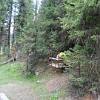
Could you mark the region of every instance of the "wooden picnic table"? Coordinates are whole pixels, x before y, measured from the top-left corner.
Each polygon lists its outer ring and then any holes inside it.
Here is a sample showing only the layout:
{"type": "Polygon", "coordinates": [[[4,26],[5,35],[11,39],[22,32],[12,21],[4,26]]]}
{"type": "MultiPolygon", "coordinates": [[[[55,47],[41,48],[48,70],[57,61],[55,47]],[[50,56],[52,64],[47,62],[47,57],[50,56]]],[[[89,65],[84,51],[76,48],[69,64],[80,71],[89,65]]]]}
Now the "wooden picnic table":
{"type": "Polygon", "coordinates": [[[59,58],[49,57],[50,63],[49,65],[55,68],[55,70],[60,70],[62,73],[65,68],[66,67],[63,63],[63,59],[59,58]]]}

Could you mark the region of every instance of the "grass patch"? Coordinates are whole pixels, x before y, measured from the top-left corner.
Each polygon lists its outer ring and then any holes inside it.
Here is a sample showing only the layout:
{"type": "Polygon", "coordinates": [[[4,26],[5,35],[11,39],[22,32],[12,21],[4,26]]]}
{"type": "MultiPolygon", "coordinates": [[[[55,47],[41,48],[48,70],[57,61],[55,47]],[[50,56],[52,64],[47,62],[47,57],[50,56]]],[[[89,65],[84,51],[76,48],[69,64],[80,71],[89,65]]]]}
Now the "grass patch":
{"type": "Polygon", "coordinates": [[[63,97],[65,95],[65,91],[62,89],[63,90],[59,90],[55,92],[51,93],[50,98],[50,100],[56,100],[60,97],[63,97]]]}
{"type": "Polygon", "coordinates": [[[38,94],[41,99],[42,100],[58,100],[59,97],[63,97],[65,94],[65,90],[63,89],[56,91],[52,92],[48,92],[44,86],[43,88],[43,84],[37,81],[36,83],[35,81],[35,85],[34,83],[33,88],[35,92],[35,94],[38,94]]]}
{"type": "Polygon", "coordinates": [[[17,62],[8,63],[1,66],[0,67],[0,84],[5,84],[10,82],[19,81],[23,82],[26,81],[32,82],[37,80],[38,78],[34,75],[29,75],[27,76],[22,73],[22,70],[21,65],[22,67],[21,63],[16,61],[17,62]]]}
{"type": "Polygon", "coordinates": [[[0,66],[0,84],[8,83],[13,81],[16,80],[22,80],[22,74],[20,70],[20,64],[17,62],[13,62],[15,63],[10,63],[0,66]]]}

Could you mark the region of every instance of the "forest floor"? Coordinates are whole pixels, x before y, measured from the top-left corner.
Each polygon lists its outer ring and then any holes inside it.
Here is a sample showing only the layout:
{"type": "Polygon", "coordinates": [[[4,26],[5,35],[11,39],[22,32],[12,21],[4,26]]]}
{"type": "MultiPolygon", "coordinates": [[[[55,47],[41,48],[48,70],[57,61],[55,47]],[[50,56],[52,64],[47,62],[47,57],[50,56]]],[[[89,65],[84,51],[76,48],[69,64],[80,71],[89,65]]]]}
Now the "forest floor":
{"type": "MultiPolygon", "coordinates": [[[[45,84],[40,85],[41,81],[42,82],[41,80],[40,83],[33,83],[33,84],[28,82],[20,83],[22,82],[18,83],[20,82],[15,82],[2,85],[0,85],[0,93],[5,93],[10,100],[74,100],[72,99],[71,98],[71,97],[66,98],[66,99],[63,97],[61,96],[63,96],[65,92],[62,90],[60,90],[62,86],[64,86],[65,85],[63,80],[62,85],[60,81],[57,83],[58,82],[54,83],[56,78],[57,79],[59,78],[57,77],[53,78],[55,79],[50,79],[49,81],[44,83],[45,84]],[[39,84],[39,86],[36,85],[39,84]]],[[[62,75],[60,78],[64,78],[62,75]]]]}
{"type": "MultiPolygon", "coordinates": [[[[46,67],[43,68],[44,64],[41,68],[40,65],[37,70],[39,73],[39,75],[37,76],[30,74],[32,75],[27,75],[21,70],[24,69],[23,65],[25,65],[21,62],[16,61],[18,62],[13,62],[0,66],[0,93],[4,93],[10,100],[78,100],[74,95],[72,96],[69,92],[68,88],[69,84],[67,76],[63,73],[55,72],[54,68],[46,67]]],[[[88,99],[82,99],[85,100],[92,100],[94,99],[89,99],[86,97],[88,99]]],[[[80,100],[82,100],[81,98],[80,100]]]]}
{"type": "Polygon", "coordinates": [[[41,74],[37,76],[33,75],[25,75],[25,74],[22,70],[23,63],[19,62],[15,61],[17,62],[13,62],[0,66],[0,93],[4,93],[10,100],[75,100],[67,94],[69,92],[66,92],[66,86],[68,82],[66,75],[62,73],[57,73],[51,68],[47,68],[45,72],[45,67],[38,67],[37,71],[41,74]],[[65,95],[68,95],[66,99],[65,95]]]}

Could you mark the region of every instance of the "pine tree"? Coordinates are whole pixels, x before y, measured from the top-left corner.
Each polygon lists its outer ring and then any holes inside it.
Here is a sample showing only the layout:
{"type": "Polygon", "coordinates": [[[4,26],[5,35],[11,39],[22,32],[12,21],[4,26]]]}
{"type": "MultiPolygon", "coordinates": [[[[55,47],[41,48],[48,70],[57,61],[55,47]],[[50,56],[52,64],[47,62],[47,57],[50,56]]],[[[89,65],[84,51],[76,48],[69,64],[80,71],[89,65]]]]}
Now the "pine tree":
{"type": "MultiPolygon", "coordinates": [[[[1,15],[3,16],[0,16],[0,44],[1,48],[3,48],[7,47],[7,43],[6,42],[8,41],[5,41],[9,39],[7,39],[7,35],[8,29],[7,31],[8,19],[7,18],[8,14],[8,10],[9,2],[10,1],[6,0],[7,1],[1,0],[0,9],[1,15]]],[[[9,52],[8,51],[8,53],[9,53],[9,52]]]]}
{"type": "Polygon", "coordinates": [[[64,2],[63,1],[55,0],[57,1],[49,0],[43,0],[42,3],[42,5],[39,11],[38,19],[38,23],[41,23],[39,24],[40,30],[39,30],[40,32],[42,37],[40,38],[42,38],[40,42],[44,44],[42,44],[44,54],[46,54],[50,56],[50,53],[51,55],[54,50],[54,52],[56,51],[60,51],[62,48],[63,50],[64,46],[65,42],[62,39],[63,35],[65,37],[64,40],[68,37],[64,34],[67,34],[62,30],[61,25],[59,19],[63,17],[64,17],[65,11],[64,7],[62,6],[64,6],[64,2]],[[59,38],[60,36],[61,38],[61,39],[59,38]],[[61,49],[59,50],[57,49],[61,49]]]}
{"type": "MultiPolygon", "coordinates": [[[[100,80],[100,75],[98,74],[100,71],[99,64],[99,60],[97,60],[100,56],[98,53],[99,49],[99,47],[98,49],[100,38],[99,40],[99,35],[100,31],[98,27],[100,27],[100,21],[99,23],[100,17],[99,11],[100,9],[100,5],[98,1],[92,0],[67,0],[65,4],[65,9],[66,7],[67,12],[65,17],[60,19],[61,21],[62,27],[67,30],[69,30],[68,33],[68,41],[74,41],[74,43],[72,47],[71,47],[67,53],[71,53],[68,55],[70,55],[69,60],[70,58],[70,65],[74,67],[77,67],[79,72],[78,71],[78,75],[73,75],[74,77],[71,76],[71,82],[74,78],[77,82],[78,81],[78,77],[80,80],[79,84],[76,84],[75,80],[74,82],[73,80],[73,84],[80,87],[79,85],[80,84],[82,80],[84,80],[82,84],[84,85],[85,82],[91,84],[91,86],[84,86],[88,89],[87,90],[90,88],[94,88],[92,87],[92,83],[94,82],[94,79],[97,85],[100,80]],[[84,78],[88,79],[86,82],[84,79],[84,78]],[[74,65],[77,64],[77,66],[74,65]],[[85,77],[82,76],[84,75],[85,77]]],[[[85,91],[82,89],[81,89],[81,90],[85,91]]],[[[96,92],[98,90],[97,88],[96,92]]],[[[72,70],[75,71],[74,69],[72,70]]],[[[73,74],[72,72],[71,74],[73,74]]],[[[94,87],[96,87],[95,85],[94,87]]]]}
{"type": "Polygon", "coordinates": [[[22,52],[27,61],[27,70],[31,72],[32,72],[32,69],[34,72],[33,68],[34,70],[33,66],[34,68],[36,64],[36,50],[37,34],[37,22],[36,24],[37,17],[36,19],[37,13],[37,3],[36,6],[34,5],[32,0],[27,1],[23,0],[20,1],[20,0],[19,1],[19,12],[18,14],[15,18],[15,22],[16,38],[17,43],[19,46],[19,48],[22,52]]]}

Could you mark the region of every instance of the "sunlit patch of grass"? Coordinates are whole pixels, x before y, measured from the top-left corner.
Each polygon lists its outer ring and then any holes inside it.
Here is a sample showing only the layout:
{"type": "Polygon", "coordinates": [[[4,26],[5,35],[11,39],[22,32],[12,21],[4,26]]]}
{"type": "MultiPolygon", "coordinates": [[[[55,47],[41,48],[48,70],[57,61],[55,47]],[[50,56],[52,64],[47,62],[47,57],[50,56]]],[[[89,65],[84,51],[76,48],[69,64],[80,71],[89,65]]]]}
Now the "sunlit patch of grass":
{"type": "Polygon", "coordinates": [[[22,80],[22,74],[20,68],[20,64],[17,62],[13,62],[15,63],[11,63],[5,64],[1,66],[0,67],[0,84],[7,83],[11,82],[15,80],[22,80]]]}
{"type": "Polygon", "coordinates": [[[5,84],[11,82],[18,81],[23,82],[27,81],[32,83],[33,82],[37,80],[39,78],[37,77],[33,74],[26,75],[22,72],[22,68],[23,66],[21,62],[15,61],[17,62],[11,62],[10,64],[10,62],[1,66],[0,67],[0,84],[5,84]]]}

